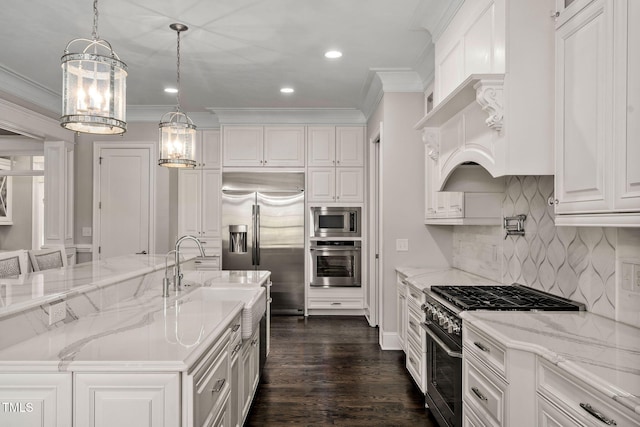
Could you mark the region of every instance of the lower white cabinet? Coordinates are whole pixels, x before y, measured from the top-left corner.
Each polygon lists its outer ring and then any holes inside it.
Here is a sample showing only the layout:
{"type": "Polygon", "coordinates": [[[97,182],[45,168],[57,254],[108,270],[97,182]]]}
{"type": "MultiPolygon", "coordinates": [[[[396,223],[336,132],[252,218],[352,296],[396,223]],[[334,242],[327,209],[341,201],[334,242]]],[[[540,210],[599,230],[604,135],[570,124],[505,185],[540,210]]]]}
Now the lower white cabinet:
{"type": "Polygon", "coordinates": [[[244,341],[241,351],[241,359],[242,375],[241,386],[242,392],[241,397],[242,417],[243,423],[249,412],[253,398],[259,382],[259,357],[260,337],[258,328],[250,339],[244,341]]]}
{"type": "Polygon", "coordinates": [[[133,426],[166,427],[180,425],[180,373],[122,373],[102,372],[100,373],[78,373],[74,375],[74,407],[73,425],[91,427],[107,427],[129,425],[133,426]]]}
{"type": "Polygon", "coordinates": [[[68,426],[72,425],[72,373],[1,373],[0,378],[0,426],[25,427],[47,427],[68,426]]]}
{"type": "MultiPolygon", "coordinates": [[[[564,372],[543,358],[538,357],[536,367],[537,391],[538,395],[537,402],[537,410],[540,422],[545,422],[549,419],[556,420],[563,426],[591,426],[596,427],[606,425],[614,425],[622,427],[640,426],[640,415],[619,404],[609,397],[604,395],[590,386],[564,372]]],[[[554,425],[553,421],[546,425],[554,425]]]]}
{"type": "Polygon", "coordinates": [[[407,313],[406,290],[407,285],[402,282],[407,277],[399,272],[397,275],[396,287],[397,291],[397,319],[398,339],[401,349],[406,352],[406,341],[407,319],[407,313]]]}

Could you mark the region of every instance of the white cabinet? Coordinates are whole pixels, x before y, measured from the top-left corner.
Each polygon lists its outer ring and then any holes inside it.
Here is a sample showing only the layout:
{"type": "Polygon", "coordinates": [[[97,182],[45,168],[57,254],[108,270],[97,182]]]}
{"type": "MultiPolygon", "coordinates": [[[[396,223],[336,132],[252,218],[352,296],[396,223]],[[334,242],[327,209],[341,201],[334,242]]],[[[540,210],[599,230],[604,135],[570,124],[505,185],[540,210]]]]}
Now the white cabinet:
{"type": "Polygon", "coordinates": [[[396,316],[398,335],[398,339],[401,349],[406,352],[406,342],[407,320],[407,305],[406,292],[407,285],[402,281],[407,277],[401,273],[397,273],[396,285],[397,293],[397,311],[396,316]]]}
{"type": "Polygon", "coordinates": [[[180,375],[176,373],[110,373],[78,373],[74,375],[74,425],[92,427],[125,425],[170,427],[180,425],[180,375]]]}
{"type": "Polygon", "coordinates": [[[223,166],[231,167],[305,167],[305,128],[301,126],[225,126],[223,132],[223,166]]]}
{"type": "Polygon", "coordinates": [[[1,373],[0,378],[0,426],[24,426],[45,427],[68,426],[72,425],[72,373],[1,373]]]}
{"type": "Polygon", "coordinates": [[[189,234],[199,238],[220,237],[221,179],[221,174],[219,170],[212,170],[206,169],[196,170],[180,170],[178,175],[178,232],[180,236],[189,234]]]}
{"type": "Polygon", "coordinates": [[[220,140],[220,130],[203,130],[198,132],[196,143],[196,169],[219,169],[221,165],[220,160],[221,149],[220,140]]]}
{"type": "Polygon", "coordinates": [[[559,12],[556,34],[556,208],[556,225],[625,226],[637,226],[640,220],[640,170],[635,159],[640,158],[640,146],[637,142],[640,132],[640,30],[631,23],[640,21],[640,6],[635,1],[591,0],[576,0],[559,12]]]}
{"type": "Polygon", "coordinates": [[[239,315],[232,323],[231,336],[229,340],[231,388],[229,401],[230,423],[231,427],[241,427],[243,422],[242,415],[243,405],[241,404],[243,395],[242,390],[242,384],[244,372],[240,357],[242,347],[241,330],[241,318],[239,315]]]}
{"type": "Polygon", "coordinates": [[[364,128],[356,126],[348,127],[321,126],[321,127],[308,127],[308,157],[307,186],[308,202],[363,203],[364,197],[364,128]]]}
{"type": "Polygon", "coordinates": [[[325,168],[308,168],[307,175],[307,197],[309,202],[363,203],[364,201],[364,172],[363,168],[355,167],[329,167],[325,168]]]}
{"type": "Polygon", "coordinates": [[[364,167],[364,131],[363,127],[353,126],[349,127],[345,126],[320,126],[318,127],[309,127],[307,130],[308,158],[307,165],[313,167],[343,166],[348,167],[364,167]]]}
{"type": "Polygon", "coordinates": [[[243,342],[243,346],[241,352],[242,379],[242,383],[241,387],[242,391],[241,399],[242,417],[243,423],[246,418],[250,409],[252,401],[259,382],[259,357],[260,337],[258,328],[251,337],[243,342]]]}
{"type": "Polygon", "coordinates": [[[338,287],[326,288],[309,287],[307,294],[307,310],[310,315],[362,315],[364,308],[363,287],[346,287],[342,288],[338,287]]]}
{"type": "Polygon", "coordinates": [[[537,414],[540,422],[550,419],[555,420],[550,425],[558,424],[565,426],[585,426],[596,427],[606,425],[616,425],[620,427],[640,426],[640,414],[634,412],[590,386],[573,377],[542,358],[538,356],[536,365],[537,397],[537,414]]]}
{"type": "MultiPolygon", "coordinates": [[[[74,244],[74,143],[62,141],[46,141],[44,145],[45,169],[45,177],[44,184],[45,198],[44,233],[45,245],[60,245],[68,247],[74,244]]],[[[75,253],[75,249],[69,251],[75,253]]]]}
{"type": "Polygon", "coordinates": [[[426,392],[427,382],[427,350],[426,335],[422,328],[421,324],[425,321],[425,315],[421,308],[425,301],[424,293],[416,290],[410,284],[406,288],[406,299],[407,303],[406,312],[406,322],[405,326],[406,334],[406,367],[417,385],[424,394],[426,392]]]}

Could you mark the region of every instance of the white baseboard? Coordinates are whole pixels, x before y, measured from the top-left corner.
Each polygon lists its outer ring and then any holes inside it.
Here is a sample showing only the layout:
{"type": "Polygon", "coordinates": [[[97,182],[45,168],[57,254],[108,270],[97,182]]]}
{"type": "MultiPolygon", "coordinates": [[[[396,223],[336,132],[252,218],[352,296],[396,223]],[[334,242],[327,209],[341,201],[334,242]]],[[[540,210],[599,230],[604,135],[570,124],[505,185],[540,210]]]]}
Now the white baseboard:
{"type": "Polygon", "coordinates": [[[382,350],[402,350],[398,336],[398,332],[386,332],[381,329],[380,332],[380,346],[382,350]]]}

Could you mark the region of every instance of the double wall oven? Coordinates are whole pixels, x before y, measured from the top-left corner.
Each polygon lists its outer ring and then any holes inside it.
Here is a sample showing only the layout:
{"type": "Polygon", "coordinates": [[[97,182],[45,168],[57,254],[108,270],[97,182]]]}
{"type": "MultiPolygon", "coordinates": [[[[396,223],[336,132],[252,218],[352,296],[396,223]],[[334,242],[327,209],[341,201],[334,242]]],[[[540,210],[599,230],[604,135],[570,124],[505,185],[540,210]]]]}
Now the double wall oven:
{"type": "Polygon", "coordinates": [[[361,287],[361,241],[357,238],[361,238],[361,207],[312,207],[311,211],[312,217],[312,238],[310,242],[311,270],[311,287],[361,287]]]}
{"type": "Polygon", "coordinates": [[[455,427],[462,426],[462,340],[463,326],[459,314],[465,310],[506,310],[571,311],[584,310],[583,304],[552,295],[523,286],[514,284],[510,286],[500,285],[431,286],[430,290],[425,288],[426,301],[422,308],[426,319],[422,326],[426,336],[427,349],[426,356],[427,379],[426,400],[427,404],[440,426],[455,427]]]}

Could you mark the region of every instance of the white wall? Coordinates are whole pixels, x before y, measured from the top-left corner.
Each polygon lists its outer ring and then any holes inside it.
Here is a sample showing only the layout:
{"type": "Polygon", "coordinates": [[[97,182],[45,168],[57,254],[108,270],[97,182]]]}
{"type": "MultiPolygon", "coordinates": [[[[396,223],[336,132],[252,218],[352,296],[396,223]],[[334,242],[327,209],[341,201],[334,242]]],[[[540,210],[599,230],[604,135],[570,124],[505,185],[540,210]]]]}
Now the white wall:
{"type": "MultiPolygon", "coordinates": [[[[128,123],[128,131],[122,136],[109,136],[81,134],[77,139],[75,150],[75,242],[79,244],[92,243],[92,237],[82,237],[82,227],[92,227],[93,215],[92,207],[93,197],[93,141],[111,141],[117,143],[150,141],[154,142],[158,140],[158,127],[156,123],[128,123]]],[[[156,245],[154,249],[155,253],[166,253],[175,241],[177,230],[177,211],[174,205],[177,200],[177,170],[156,166],[156,245]]]]}
{"type": "Polygon", "coordinates": [[[377,109],[371,116],[367,125],[369,139],[377,131],[380,121],[384,122],[381,146],[381,170],[383,239],[382,256],[383,269],[382,278],[382,312],[380,317],[381,343],[384,349],[386,339],[397,332],[396,317],[396,306],[395,267],[400,266],[431,266],[440,267],[450,265],[452,249],[452,227],[425,227],[424,222],[424,146],[419,132],[412,127],[423,116],[424,98],[423,93],[385,93],[377,109]],[[409,239],[409,250],[405,252],[396,252],[396,239],[409,239]]]}

